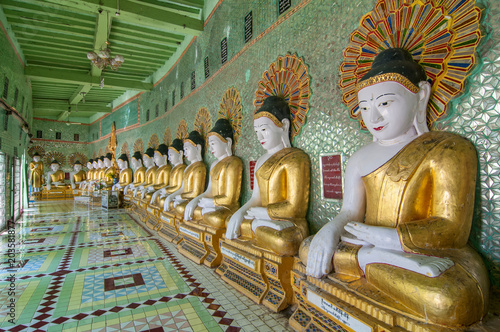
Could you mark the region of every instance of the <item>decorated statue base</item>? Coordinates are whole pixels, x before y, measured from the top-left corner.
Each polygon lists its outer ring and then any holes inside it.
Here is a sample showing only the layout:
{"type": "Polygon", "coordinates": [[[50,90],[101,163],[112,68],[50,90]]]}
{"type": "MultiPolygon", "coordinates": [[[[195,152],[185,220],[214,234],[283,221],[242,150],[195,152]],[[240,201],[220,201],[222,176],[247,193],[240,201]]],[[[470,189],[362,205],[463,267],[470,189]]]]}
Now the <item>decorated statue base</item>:
{"type": "Polygon", "coordinates": [[[160,211],[159,209],[148,204],[145,208],[147,215],[145,221],[145,222],[149,229],[156,230],[158,229],[160,225],[160,221],[159,216],[160,211]]]}
{"type": "Polygon", "coordinates": [[[160,225],[158,229],[158,234],[162,237],[169,241],[175,243],[173,244],[177,244],[183,239],[179,235],[179,226],[180,222],[177,220],[178,218],[174,211],[170,211],[166,212],[161,210],[159,217],[160,221],[160,225]]]}
{"type": "Polygon", "coordinates": [[[289,319],[290,326],[297,331],[392,331],[439,332],[450,331],[450,328],[432,324],[425,323],[425,317],[420,317],[412,313],[405,307],[367,283],[365,278],[360,279],[333,274],[321,279],[305,276],[305,266],[295,257],[295,263],[291,275],[292,288],[298,307],[289,319]]]}
{"type": "Polygon", "coordinates": [[[44,188],[41,192],[41,200],[60,200],[69,199],[73,198],[73,192],[71,188],[63,187],[59,187],[57,188],[51,188],[51,190],[48,190],[44,188]]]}
{"type": "Polygon", "coordinates": [[[286,308],[291,304],[292,296],[292,291],[290,281],[290,272],[292,268],[294,260],[293,256],[279,256],[270,251],[254,246],[250,241],[238,240],[229,240],[224,237],[220,241],[220,248],[223,259],[216,271],[222,278],[226,282],[258,304],[262,304],[275,312],[278,312],[286,308]]]}

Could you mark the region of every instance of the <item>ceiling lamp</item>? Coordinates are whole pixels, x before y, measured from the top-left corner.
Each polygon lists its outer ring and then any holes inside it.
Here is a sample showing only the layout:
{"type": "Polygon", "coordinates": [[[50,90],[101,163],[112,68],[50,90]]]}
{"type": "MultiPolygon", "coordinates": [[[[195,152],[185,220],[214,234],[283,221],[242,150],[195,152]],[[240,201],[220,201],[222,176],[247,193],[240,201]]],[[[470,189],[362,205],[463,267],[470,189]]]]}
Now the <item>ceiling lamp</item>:
{"type": "Polygon", "coordinates": [[[108,46],[110,41],[106,41],[106,48],[102,49],[97,53],[93,51],[87,53],[87,58],[91,61],[92,65],[93,65],[101,70],[106,69],[104,68],[109,67],[113,70],[117,70],[121,65],[124,61],[123,56],[119,55],[111,56],[111,52],[108,46]]]}

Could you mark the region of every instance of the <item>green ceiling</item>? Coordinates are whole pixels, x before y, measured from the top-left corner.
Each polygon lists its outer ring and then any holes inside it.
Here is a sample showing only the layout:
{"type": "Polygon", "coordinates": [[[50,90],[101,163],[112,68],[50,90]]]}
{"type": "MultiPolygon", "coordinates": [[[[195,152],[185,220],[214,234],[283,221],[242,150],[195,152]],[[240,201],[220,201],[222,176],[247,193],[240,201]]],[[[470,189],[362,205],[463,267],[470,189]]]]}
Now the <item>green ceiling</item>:
{"type": "Polygon", "coordinates": [[[111,112],[111,102],[128,90],[145,91],[152,89],[151,75],[161,68],[177,52],[186,38],[191,39],[203,31],[203,23],[205,0],[0,0],[0,18],[25,63],[25,74],[31,79],[32,85],[34,117],[71,121],[75,119],[87,123],[98,116],[111,112]],[[87,58],[87,52],[92,51],[99,52],[106,44],[108,40],[112,56],[119,54],[126,60],[116,72],[108,68],[101,70],[92,66],[87,58]],[[100,87],[103,78],[104,86],[100,87]]]}

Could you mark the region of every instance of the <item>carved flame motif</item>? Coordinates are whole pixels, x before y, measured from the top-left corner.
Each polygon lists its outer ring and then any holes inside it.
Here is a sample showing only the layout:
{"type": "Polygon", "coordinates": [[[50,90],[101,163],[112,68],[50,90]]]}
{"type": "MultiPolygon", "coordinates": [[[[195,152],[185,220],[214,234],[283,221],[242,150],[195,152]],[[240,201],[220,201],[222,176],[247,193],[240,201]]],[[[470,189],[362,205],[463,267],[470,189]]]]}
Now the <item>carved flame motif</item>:
{"type": "MultiPolygon", "coordinates": [[[[208,132],[211,128],[211,116],[207,109],[205,107],[201,107],[198,111],[195,119],[194,126],[194,130],[198,131],[200,133],[201,137],[205,139],[205,145],[208,146],[207,135],[208,132]]],[[[206,152],[209,149],[205,149],[206,152]]]]}
{"type": "Polygon", "coordinates": [[[66,158],[63,153],[54,151],[50,152],[47,152],[44,157],[46,166],[50,166],[51,161],[55,160],[59,163],[61,167],[65,165],[66,159],[66,158]]]}
{"type": "Polygon", "coordinates": [[[166,128],[163,137],[163,144],[167,144],[165,145],[170,146],[172,142],[172,136],[170,128],[166,128]]]}
{"type": "Polygon", "coordinates": [[[32,158],[35,153],[37,153],[43,158],[45,154],[45,149],[43,147],[39,146],[32,146],[28,149],[28,153],[31,158],[32,158]]]}
{"type": "Polygon", "coordinates": [[[185,121],[184,119],[180,121],[177,131],[176,136],[176,138],[179,138],[183,140],[188,137],[188,129],[186,119],[185,121]]]}
{"type": "Polygon", "coordinates": [[[220,107],[218,113],[218,117],[227,119],[231,124],[233,131],[233,136],[234,140],[233,144],[233,148],[237,145],[239,138],[241,134],[242,126],[242,107],[240,95],[236,88],[232,87],[225,92],[221,102],[220,107]]]}
{"type": "Polygon", "coordinates": [[[142,140],[143,139],[138,139],[134,142],[133,147],[133,152],[140,151],[138,152],[144,153],[145,149],[144,148],[144,144],[142,140]]]}
{"type": "Polygon", "coordinates": [[[159,145],[159,139],[157,135],[158,134],[153,134],[150,138],[148,144],[148,148],[150,148],[157,149],[159,145]]]}
{"type": "Polygon", "coordinates": [[[78,152],[76,152],[69,155],[68,158],[69,165],[73,166],[75,162],[79,160],[82,165],[86,165],[86,164],[88,160],[87,156],[82,153],[78,152]]]}

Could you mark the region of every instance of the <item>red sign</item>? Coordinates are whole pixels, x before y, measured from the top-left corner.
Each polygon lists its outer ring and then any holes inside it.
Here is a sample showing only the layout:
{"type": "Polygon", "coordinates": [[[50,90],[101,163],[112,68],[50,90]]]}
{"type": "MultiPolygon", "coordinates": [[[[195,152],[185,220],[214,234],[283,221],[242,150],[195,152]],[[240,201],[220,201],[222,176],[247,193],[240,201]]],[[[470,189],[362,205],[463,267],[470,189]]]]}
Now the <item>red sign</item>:
{"type": "Polygon", "coordinates": [[[251,161],[249,162],[250,176],[250,189],[253,190],[254,186],[254,177],[255,167],[256,161],[251,161]]]}
{"type": "Polygon", "coordinates": [[[322,182],[323,198],[328,199],[334,199],[341,200],[343,197],[342,180],[341,159],[341,155],[329,155],[325,156],[321,156],[321,164],[322,182]]]}

